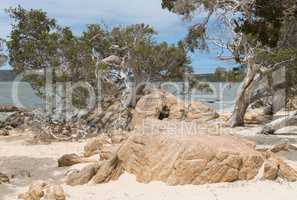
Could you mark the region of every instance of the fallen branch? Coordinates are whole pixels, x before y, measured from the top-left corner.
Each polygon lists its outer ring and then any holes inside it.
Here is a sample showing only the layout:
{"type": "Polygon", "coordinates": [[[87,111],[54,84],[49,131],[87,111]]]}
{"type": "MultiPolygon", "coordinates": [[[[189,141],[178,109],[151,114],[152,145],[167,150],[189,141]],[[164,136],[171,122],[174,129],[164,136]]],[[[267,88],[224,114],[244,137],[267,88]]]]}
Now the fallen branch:
{"type": "Polygon", "coordinates": [[[260,134],[273,134],[278,130],[285,127],[290,126],[297,125],[297,111],[291,114],[291,115],[280,118],[273,121],[268,124],[261,130],[260,134]]]}

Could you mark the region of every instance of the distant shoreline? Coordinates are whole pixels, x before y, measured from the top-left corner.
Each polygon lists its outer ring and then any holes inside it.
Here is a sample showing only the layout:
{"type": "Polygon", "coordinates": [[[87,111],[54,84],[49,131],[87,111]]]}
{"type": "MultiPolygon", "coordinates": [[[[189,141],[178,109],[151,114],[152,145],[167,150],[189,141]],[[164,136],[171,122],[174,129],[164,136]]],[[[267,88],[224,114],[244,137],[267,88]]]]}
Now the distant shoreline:
{"type": "Polygon", "coordinates": [[[7,82],[14,81],[16,77],[16,74],[11,70],[0,70],[0,82],[7,82]]]}

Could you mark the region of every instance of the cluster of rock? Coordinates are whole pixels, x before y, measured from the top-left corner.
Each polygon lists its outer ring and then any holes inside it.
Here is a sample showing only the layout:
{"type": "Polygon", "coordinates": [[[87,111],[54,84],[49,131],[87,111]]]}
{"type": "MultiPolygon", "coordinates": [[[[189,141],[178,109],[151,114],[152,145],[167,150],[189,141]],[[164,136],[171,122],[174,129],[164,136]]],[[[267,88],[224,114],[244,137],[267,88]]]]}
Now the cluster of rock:
{"type": "Polygon", "coordinates": [[[180,100],[175,96],[167,91],[161,90],[151,90],[148,94],[142,97],[137,103],[134,114],[133,120],[136,120],[135,124],[141,120],[150,118],[163,120],[164,119],[174,120],[199,121],[208,121],[219,117],[215,110],[197,101],[187,102],[180,100]]]}
{"type": "MultiPolygon", "coordinates": [[[[177,185],[192,184],[196,185],[209,183],[230,182],[245,180],[259,179],[268,180],[275,180],[279,178],[289,181],[297,181],[297,172],[274,154],[271,150],[261,151],[255,150],[255,143],[232,136],[215,136],[207,135],[189,136],[167,135],[140,135],[136,134],[128,137],[122,135],[114,136],[113,142],[104,135],[92,140],[86,145],[84,155],[89,156],[96,154],[100,154],[100,160],[91,164],[80,170],[69,173],[66,178],[66,183],[70,185],[76,185],[88,183],[90,181],[97,183],[104,183],[109,181],[118,179],[120,175],[126,172],[134,174],[139,182],[161,181],[171,185],[177,185]]],[[[80,162],[84,162],[82,158],[80,162]]]]}
{"type": "Polygon", "coordinates": [[[141,98],[134,109],[130,108],[121,108],[121,101],[105,101],[101,109],[95,109],[86,115],[81,117],[74,117],[70,120],[59,122],[54,122],[37,110],[33,111],[18,111],[8,117],[5,121],[0,124],[0,128],[2,135],[8,135],[11,129],[20,128],[26,128],[31,129],[36,136],[36,139],[47,140],[55,139],[60,140],[70,140],[94,136],[100,133],[109,133],[118,130],[123,130],[130,131],[143,124],[143,121],[150,119],[162,120],[166,119],[171,120],[205,122],[219,117],[216,111],[199,102],[195,102],[187,103],[178,99],[174,95],[162,90],[149,90],[146,95],[141,98]]]}
{"type": "Polygon", "coordinates": [[[33,119],[33,114],[29,112],[23,111],[18,111],[14,113],[13,113],[7,117],[4,121],[0,121],[0,135],[6,136],[9,135],[9,131],[13,129],[18,128],[25,127],[23,126],[27,123],[25,122],[32,121],[33,119]]]}
{"type": "Polygon", "coordinates": [[[25,110],[12,105],[0,105],[0,112],[16,112],[23,111],[25,110]]]}
{"type": "MultiPolygon", "coordinates": [[[[184,121],[207,125],[210,120],[216,119],[220,116],[212,109],[199,102],[186,102],[179,100],[173,95],[165,91],[153,90],[139,100],[134,110],[120,109],[119,102],[112,102],[105,106],[104,112],[95,110],[84,117],[64,123],[41,124],[39,120],[37,124],[44,126],[42,130],[59,139],[78,138],[91,133],[108,132],[107,129],[120,131],[116,132],[109,131],[109,135],[101,135],[89,141],[86,145],[82,156],[71,154],[62,156],[58,161],[59,167],[67,167],[82,163],[89,163],[84,168],[77,170],[71,170],[67,175],[65,181],[68,185],[81,185],[89,182],[102,183],[117,179],[125,172],[134,174],[139,182],[161,181],[170,185],[199,184],[226,182],[257,179],[274,180],[279,178],[289,181],[297,181],[297,172],[277,156],[276,149],[256,150],[253,142],[233,136],[222,135],[194,134],[183,135],[178,131],[173,134],[163,133],[158,129],[154,129],[154,133],[150,134],[142,127],[143,121],[151,119],[160,122],[168,121],[179,122],[184,121]],[[129,129],[134,131],[127,132],[122,130],[129,129]],[[100,158],[91,158],[95,155],[100,158]]],[[[23,117],[20,122],[24,124],[28,121],[36,121],[36,116],[19,115],[23,117]]],[[[19,127],[17,117],[12,116],[7,122],[13,127],[19,127]]],[[[48,184],[42,184],[38,183],[43,195],[49,190],[48,184]]],[[[35,186],[28,191],[23,198],[32,196],[35,186]]],[[[53,192],[47,193],[53,195],[53,192]]]]}
{"type": "Polygon", "coordinates": [[[30,185],[29,190],[25,193],[20,194],[18,197],[18,199],[25,200],[66,200],[66,196],[63,189],[60,185],[51,184],[43,181],[36,181],[30,185]]]}
{"type": "Polygon", "coordinates": [[[164,123],[164,121],[172,121],[175,123],[179,121],[194,122],[200,124],[208,124],[209,121],[218,117],[218,114],[212,109],[198,102],[187,103],[179,100],[174,96],[167,92],[158,90],[153,90],[139,100],[133,113],[132,123],[135,128],[134,132],[107,135],[102,135],[89,141],[86,145],[82,156],[72,154],[63,156],[59,161],[59,166],[68,166],[79,163],[93,162],[84,168],[72,171],[66,175],[66,183],[70,185],[75,185],[84,184],[89,182],[102,183],[117,179],[122,173],[127,172],[135,175],[138,181],[143,182],[158,181],[162,181],[170,185],[198,184],[239,181],[244,180],[260,179],[273,180],[280,178],[290,181],[297,181],[297,172],[278,157],[273,150],[256,150],[254,143],[247,140],[232,136],[222,135],[194,134],[185,135],[178,131],[173,135],[166,132],[161,132],[160,129],[154,129],[154,133],[150,134],[144,129],[142,121],[150,119],[155,120],[153,124],[164,123]],[[88,160],[87,158],[95,155],[99,155],[100,159],[96,160],[88,160]]]}
{"type": "Polygon", "coordinates": [[[10,114],[4,121],[0,122],[0,135],[7,136],[9,135],[10,131],[15,129],[22,130],[30,130],[30,132],[34,134],[34,141],[51,141],[56,140],[60,141],[69,140],[73,140],[83,138],[87,136],[91,136],[96,133],[97,130],[92,128],[88,125],[86,120],[82,118],[77,118],[73,117],[73,119],[68,121],[52,121],[44,114],[39,110],[35,110],[31,111],[20,111],[10,114]]]}

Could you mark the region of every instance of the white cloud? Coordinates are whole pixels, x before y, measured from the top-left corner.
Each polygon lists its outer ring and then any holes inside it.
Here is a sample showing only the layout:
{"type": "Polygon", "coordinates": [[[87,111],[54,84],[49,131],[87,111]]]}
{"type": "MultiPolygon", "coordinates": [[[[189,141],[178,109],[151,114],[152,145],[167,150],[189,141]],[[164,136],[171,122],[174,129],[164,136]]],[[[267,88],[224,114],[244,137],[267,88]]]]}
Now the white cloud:
{"type": "MultiPolygon", "coordinates": [[[[175,42],[183,38],[187,32],[187,27],[190,25],[182,21],[181,17],[171,13],[168,11],[161,8],[161,0],[82,0],[5,0],[1,0],[0,7],[0,37],[4,37],[8,36],[11,28],[8,15],[3,9],[20,5],[28,9],[33,8],[42,9],[47,12],[49,16],[57,19],[59,24],[72,27],[75,32],[80,32],[84,29],[86,24],[97,23],[101,23],[102,21],[109,26],[120,25],[125,25],[139,23],[149,24],[155,27],[155,28],[159,34],[158,40],[165,40],[171,42],[175,42]]],[[[213,60],[213,58],[209,59],[202,55],[197,54],[192,56],[194,59],[194,63],[198,65],[200,64],[205,65],[208,61],[213,60]]],[[[215,63],[211,63],[211,65],[215,65],[215,63]]]]}
{"type": "Polygon", "coordinates": [[[40,8],[48,12],[48,15],[57,19],[60,24],[82,29],[85,24],[104,22],[109,25],[144,23],[154,26],[161,35],[168,35],[172,34],[174,35],[186,31],[186,27],[179,16],[173,14],[168,11],[161,8],[161,0],[128,0],[130,1],[116,0],[60,0],[1,0],[0,11],[0,37],[8,35],[10,29],[7,15],[4,11],[4,9],[12,6],[20,5],[28,9],[31,8],[40,8]]]}

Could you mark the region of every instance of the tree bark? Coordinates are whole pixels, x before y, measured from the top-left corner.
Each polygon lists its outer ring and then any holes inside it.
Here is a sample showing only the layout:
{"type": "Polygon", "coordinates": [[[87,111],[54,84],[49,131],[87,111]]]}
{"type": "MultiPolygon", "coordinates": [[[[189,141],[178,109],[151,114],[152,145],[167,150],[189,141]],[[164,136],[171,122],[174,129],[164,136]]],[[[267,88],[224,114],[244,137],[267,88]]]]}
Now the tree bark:
{"type": "Polygon", "coordinates": [[[257,82],[258,74],[258,67],[255,63],[254,58],[253,56],[248,56],[247,61],[247,73],[245,78],[241,86],[236,99],[235,107],[230,120],[229,119],[229,123],[231,127],[242,126],[244,125],[244,117],[248,107],[251,101],[251,98],[253,90],[257,82]]]}

